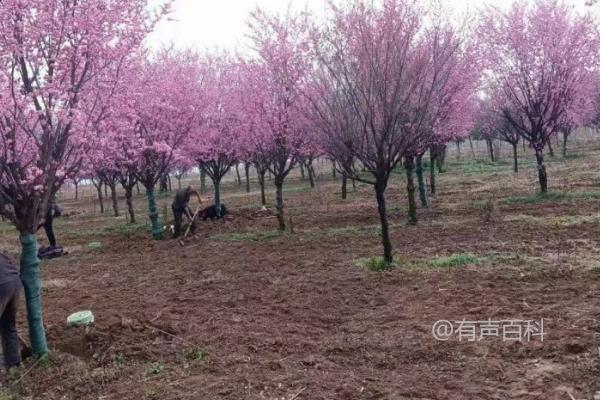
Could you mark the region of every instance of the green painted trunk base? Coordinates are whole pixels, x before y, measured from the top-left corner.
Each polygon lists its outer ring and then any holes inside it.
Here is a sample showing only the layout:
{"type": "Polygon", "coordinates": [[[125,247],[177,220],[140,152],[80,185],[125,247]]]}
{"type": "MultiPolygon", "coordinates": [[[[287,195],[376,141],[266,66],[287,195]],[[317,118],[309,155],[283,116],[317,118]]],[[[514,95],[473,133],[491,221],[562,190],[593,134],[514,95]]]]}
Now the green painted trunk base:
{"type": "Polygon", "coordinates": [[[25,293],[27,313],[27,317],[29,328],[29,336],[33,353],[37,356],[42,356],[48,352],[48,347],[43,322],[41,296],[41,287],[39,277],[39,260],[37,256],[38,250],[37,237],[34,233],[29,235],[21,236],[22,251],[20,261],[20,273],[25,293]]]}
{"type": "Polygon", "coordinates": [[[158,240],[162,239],[162,230],[160,226],[158,217],[159,217],[157,209],[155,195],[153,190],[147,190],[146,193],[148,199],[149,209],[149,217],[151,222],[152,230],[152,235],[154,239],[158,240]]]}

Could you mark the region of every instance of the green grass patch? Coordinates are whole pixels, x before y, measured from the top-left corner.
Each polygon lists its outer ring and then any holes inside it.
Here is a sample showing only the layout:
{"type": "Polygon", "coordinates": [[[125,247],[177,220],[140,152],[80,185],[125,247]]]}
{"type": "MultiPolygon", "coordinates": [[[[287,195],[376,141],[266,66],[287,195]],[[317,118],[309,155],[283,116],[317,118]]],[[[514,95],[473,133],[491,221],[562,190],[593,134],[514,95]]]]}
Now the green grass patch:
{"type": "Polygon", "coordinates": [[[282,192],[289,193],[307,193],[312,191],[313,189],[309,186],[311,185],[305,185],[301,186],[284,187],[282,192]]]}
{"type": "Polygon", "coordinates": [[[0,388],[0,400],[12,400],[14,399],[13,395],[9,392],[9,389],[5,388],[0,388]]]}
{"type": "Polygon", "coordinates": [[[586,156],[584,154],[578,153],[569,153],[563,158],[566,160],[571,160],[582,159],[586,156]]]}
{"type": "Polygon", "coordinates": [[[507,198],[503,200],[503,203],[512,205],[525,204],[534,204],[548,202],[562,202],[570,200],[572,198],[571,194],[564,192],[547,192],[545,193],[539,192],[535,194],[528,196],[516,196],[507,198]]]}
{"type": "Polygon", "coordinates": [[[575,193],[574,196],[585,200],[596,200],[600,199],[600,191],[585,191],[587,192],[583,192],[575,193]]]}
{"type": "Polygon", "coordinates": [[[365,226],[361,227],[357,226],[346,226],[348,227],[332,228],[327,230],[327,235],[340,236],[352,236],[361,234],[368,230],[372,230],[371,227],[365,226]]]}
{"type": "Polygon", "coordinates": [[[438,257],[427,260],[427,265],[432,268],[449,268],[473,264],[479,264],[481,260],[473,254],[467,253],[461,253],[457,254],[453,254],[449,256],[445,257],[438,257]]]}
{"type": "Polygon", "coordinates": [[[17,231],[13,224],[7,223],[0,223],[0,233],[1,235],[8,234],[17,233],[17,231]]]}
{"type": "Polygon", "coordinates": [[[134,238],[145,237],[149,235],[151,231],[150,227],[148,225],[140,223],[133,224],[124,224],[114,225],[107,227],[103,229],[99,232],[100,236],[123,236],[129,238],[134,238]]]}
{"type": "Polygon", "coordinates": [[[262,242],[274,240],[284,237],[288,235],[287,233],[283,233],[277,230],[270,230],[268,231],[249,232],[243,233],[239,233],[223,234],[212,236],[210,240],[217,241],[226,241],[249,242],[262,242]]]}
{"type": "Polygon", "coordinates": [[[507,161],[502,161],[492,162],[488,160],[480,159],[474,160],[449,162],[446,169],[450,171],[455,171],[459,173],[471,175],[474,174],[487,174],[511,171],[511,163],[507,161]]]}
{"type": "Polygon", "coordinates": [[[543,193],[539,192],[533,195],[527,196],[520,196],[510,197],[503,200],[504,204],[514,205],[523,204],[533,204],[553,202],[567,202],[575,200],[600,200],[600,191],[586,191],[584,192],[575,192],[571,193],[567,192],[549,192],[543,193]]]}
{"type": "Polygon", "coordinates": [[[391,263],[386,262],[383,257],[371,257],[373,258],[360,259],[355,262],[356,266],[375,272],[380,272],[389,270],[395,268],[399,266],[397,262],[395,261],[391,263]]]}

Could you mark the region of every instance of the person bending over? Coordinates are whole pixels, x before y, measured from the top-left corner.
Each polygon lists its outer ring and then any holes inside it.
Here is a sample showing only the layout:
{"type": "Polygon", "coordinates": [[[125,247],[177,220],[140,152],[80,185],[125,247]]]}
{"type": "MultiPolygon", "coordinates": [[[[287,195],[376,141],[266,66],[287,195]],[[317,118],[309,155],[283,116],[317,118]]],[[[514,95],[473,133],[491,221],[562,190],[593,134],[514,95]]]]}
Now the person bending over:
{"type": "Polygon", "coordinates": [[[175,222],[174,233],[173,238],[176,238],[182,234],[182,222],[183,214],[187,216],[192,224],[194,223],[193,218],[193,214],[189,208],[189,202],[193,194],[198,198],[199,203],[202,204],[202,202],[199,194],[191,185],[186,188],[179,190],[175,195],[174,200],[172,204],[172,210],[174,217],[175,222]]]}
{"type": "Polygon", "coordinates": [[[49,242],[50,248],[51,250],[57,246],[56,239],[53,228],[53,222],[54,218],[59,217],[62,213],[61,209],[57,204],[55,198],[49,201],[47,209],[44,218],[42,219],[42,223],[37,228],[43,227],[49,242]]]}

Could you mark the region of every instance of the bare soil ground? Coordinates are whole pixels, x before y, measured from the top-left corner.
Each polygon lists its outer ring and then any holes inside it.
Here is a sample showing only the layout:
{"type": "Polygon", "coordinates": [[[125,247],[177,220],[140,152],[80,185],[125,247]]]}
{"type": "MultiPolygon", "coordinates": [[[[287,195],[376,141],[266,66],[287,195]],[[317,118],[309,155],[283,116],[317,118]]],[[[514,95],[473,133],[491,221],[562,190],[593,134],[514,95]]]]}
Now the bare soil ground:
{"type": "MultiPolygon", "coordinates": [[[[512,174],[508,160],[492,164],[469,158],[457,163],[451,155],[447,173],[439,176],[439,191],[429,210],[419,209],[419,226],[407,227],[402,173],[396,175],[388,193],[394,247],[400,267],[386,273],[371,272],[356,265],[357,260],[381,254],[376,207],[371,188],[361,185],[342,202],[338,182],[322,176],[315,191],[297,178],[290,181],[285,197],[295,233],[277,234],[274,216],[256,213],[258,193],[246,194],[232,182],[225,190],[225,203],[234,212],[231,220],[205,224],[182,248],[173,240],[151,241],[141,212],[141,224],[127,227],[123,217],[100,216],[88,201],[63,200],[69,215],[57,222],[57,235],[70,254],[42,265],[45,324],[53,352],[51,361],[28,369],[31,362],[11,382],[5,398],[54,399],[276,399],[280,400],[359,399],[566,399],[595,399],[600,389],[600,231],[599,152],[588,149],[583,156],[549,161],[552,197],[535,197],[535,171],[530,159],[525,160],[518,178],[512,174]],[[513,344],[492,338],[472,343],[434,340],[431,330],[435,320],[543,319],[545,339],[513,344]],[[91,309],[97,320],[91,328],[67,328],[65,321],[70,312],[91,309]],[[432,260],[454,254],[474,255],[472,262],[453,267],[434,267],[432,260]],[[485,221],[481,205],[491,199],[494,206],[493,222],[485,221]],[[101,242],[101,249],[87,248],[89,242],[101,242]]],[[[15,233],[4,224],[0,228],[2,247],[14,253],[18,250],[15,233]]],[[[140,211],[146,206],[141,196],[136,204],[140,211]]],[[[20,327],[25,332],[24,312],[20,327]]]]}

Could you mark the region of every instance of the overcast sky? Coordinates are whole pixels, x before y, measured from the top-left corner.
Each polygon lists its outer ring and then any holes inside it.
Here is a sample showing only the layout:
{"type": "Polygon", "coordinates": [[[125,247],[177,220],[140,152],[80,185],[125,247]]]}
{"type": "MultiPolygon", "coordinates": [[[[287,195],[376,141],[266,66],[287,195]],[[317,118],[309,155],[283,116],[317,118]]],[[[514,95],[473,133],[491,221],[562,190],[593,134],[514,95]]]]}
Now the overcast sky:
{"type": "MultiPolygon", "coordinates": [[[[159,25],[147,42],[154,48],[173,43],[180,48],[196,47],[201,49],[219,47],[244,47],[248,16],[257,6],[272,12],[286,12],[289,3],[293,9],[302,9],[307,6],[316,15],[322,15],[327,0],[294,0],[290,3],[286,0],[175,0],[173,13],[159,25]]],[[[487,0],[440,0],[445,6],[454,9],[457,13],[472,12],[486,3],[487,0]]],[[[504,6],[510,5],[511,0],[493,0],[493,4],[504,6]]],[[[582,8],[585,0],[568,0],[582,8]]]]}

